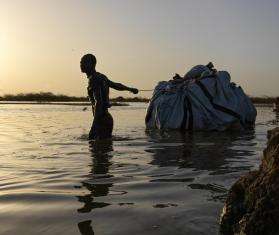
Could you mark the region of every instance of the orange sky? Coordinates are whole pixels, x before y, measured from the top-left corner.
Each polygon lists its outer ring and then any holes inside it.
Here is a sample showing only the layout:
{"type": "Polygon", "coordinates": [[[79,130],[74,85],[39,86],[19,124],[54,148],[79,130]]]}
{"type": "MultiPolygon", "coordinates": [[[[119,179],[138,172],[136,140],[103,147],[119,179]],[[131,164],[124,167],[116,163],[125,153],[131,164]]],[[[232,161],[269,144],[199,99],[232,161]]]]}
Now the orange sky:
{"type": "MultiPolygon", "coordinates": [[[[279,50],[277,45],[279,40],[278,17],[279,4],[276,0],[264,1],[255,0],[239,1],[212,1],[190,0],[186,1],[178,0],[171,1],[167,0],[142,1],[130,0],[83,0],[79,1],[69,0],[54,1],[26,0],[0,0],[0,94],[9,93],[48,91],[73,95],[85,95],[87,82],[84,75],[80,74],[79,65],[80,57],[85,53],[91,52],[96,54],[98,61],[97,69],[107,75],[110,79],[143,89],[153,88],[158,81],[170,79],[175,72],[183,74],[195,64],[204,64],[212,60],[218,69],[227,70],[231,73],[233,81],[239,84],[251,95],[278,95],[278,72],[279,50]]],[[[151,93],[142,93],[141,96],[149,96],[151,93]]],[[[130,95],[124,92],[116,95],[130,95]]]]}

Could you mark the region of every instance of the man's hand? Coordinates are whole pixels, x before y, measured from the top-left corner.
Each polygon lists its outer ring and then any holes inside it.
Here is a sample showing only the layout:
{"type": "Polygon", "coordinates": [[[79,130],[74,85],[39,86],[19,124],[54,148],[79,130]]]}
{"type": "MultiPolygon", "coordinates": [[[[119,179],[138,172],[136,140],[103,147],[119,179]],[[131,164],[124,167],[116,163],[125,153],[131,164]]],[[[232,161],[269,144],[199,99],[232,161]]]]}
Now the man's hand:
{"type": "Polygon", "coordinates": [[[129,91],[134,94],[138,94],[139,90],[135,88],[130,88],[129,91]]]}

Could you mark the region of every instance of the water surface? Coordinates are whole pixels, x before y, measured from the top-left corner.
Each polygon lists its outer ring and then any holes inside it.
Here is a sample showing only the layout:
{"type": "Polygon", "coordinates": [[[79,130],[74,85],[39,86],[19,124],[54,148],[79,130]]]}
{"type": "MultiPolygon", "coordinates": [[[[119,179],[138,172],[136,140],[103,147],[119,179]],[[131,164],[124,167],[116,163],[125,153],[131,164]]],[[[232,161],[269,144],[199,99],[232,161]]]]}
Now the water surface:
{"type": "Polygon", "coordinates": [[[258,116],[255,130],[242,133],[207,133],[183,134],[176,132],[145,132],[144,120],[146,104],[132,104],[128,107],[113,107],[111,111],[115,121],[114,140],[101,143],[89,143],[86,139],[91,123],[91,113],[79,106],[47,105],[30,105],[0,105],[0,162],[1,166],[0,177],[0,234],[16,235],[55,234],[122,234],[217,234],[219,216],[228,190],[238,177],[250,170],[258,167],[262,151],[266,144],[266,131],[278,125],[278,118],[269,107],[258,107],[258,116]]]}

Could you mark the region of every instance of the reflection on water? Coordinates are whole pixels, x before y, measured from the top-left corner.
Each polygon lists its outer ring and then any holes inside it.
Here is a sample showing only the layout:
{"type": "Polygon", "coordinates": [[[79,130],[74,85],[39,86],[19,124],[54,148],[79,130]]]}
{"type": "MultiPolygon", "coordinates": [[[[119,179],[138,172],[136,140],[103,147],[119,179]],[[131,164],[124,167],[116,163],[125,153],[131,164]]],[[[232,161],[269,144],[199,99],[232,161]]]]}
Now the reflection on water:
{"type": "Polygon", "coordinates": [[[145,131],[144,123],[145,105],[137,104],[130,107],[113,107],[112,112],[116,123],[115,136],[112,140],[87,143],[85,137],[91,121],[91,113],[82,111],[80,107],[31,106],[0,105],[0,129],[2,134],[0,138],[0,163],[2,167],[0,186],[0,218],[1,222],[0,234],[80,234],[84,235],[105,234],[216,234],[218,230],[218,217],[229,188],[239,176],[259,165],[261,153],[266,144],[266,130],[278,125],[278,115],[269,108],[264,107],[258,108],[258,117],[255,130],[241,133],[233,132],[210,132],[184,133],[172,131],[145,131]]]}
{"type": "MultiPolygon", "coordinates": [[[[186,133],[176,132],[148,131],[147,133],[150,142],[155,143],[147,151],[152,153],[153,158],[150,164],[157,165],[161,167],[174,166],[181,168],[193,169],[195,171],[206,171],[211,175],[221,175],[243,171],[249,171],[251,164],[246,165],[244,164],[233,166],[232,161],[237,161],[243,157],[247,158],[254,155],[253,147],[257,143],[253,141],[255,138],[255,131],[246,131],[241,133],[235,132],[225,132],[221,133],[215,132],[207,133],[209,132],[186,133]],[[243,143],[244,148],[239,149],[234,147],[239,142],[243,143]],[[169,143],[177,143],[175,145],[169,143]]],[[[192,189],[204,190],[211,193],[207,200],[211,200],[223,202],[225,200],[227,193],[227,189],[222,185],[208,183],[204,184],[200,183],[191,183],[187,185],[192,189]]],[[[191,182],[195,180],[195,178],[179,178],[181,177],[168,179],[164,178],[156,180],[158,182],[191,182]]],[[[155,180],[151,180],[153,183],[155,180]]]]}
{"type": "Polygon", "coordinates": [[[114,176],[108,174],[109,170],[109,166],[111,165],[110,160],[111,156],[109,154],[112,150],[112,140],[108,140],[106,141],[93,142],[95,141],[90,142],[90,149],[92,160],[92,168],[89,174],[89,178],[86,181],[82,182],[83,187],[85,187],[90,193],[82,196],[78,196],[78,200],[84,203],[83,207],[77,210],[80,213],[86,213],[91,212],[92,209],[105,207],[111,204],[101,202],[94,202],[94,198],[108,195],[109,191],[109,188],[113,186],[113,184],[107,183],[97,183],[91,184],[90,182],[96,179],[102,179],[114,176]]]}
{"type": "Polygon", "coordinates": [[[78,223],[78,225],[79,231],[81,235],[94,235],[94,233],[93,229],[91,225],[91,221],[89,220],[81,222],[78,223]]]}
{"type": "MultiPolygon", "coordinates": [[[[152,153],[153,157],[151,164],[162,166],[177,166],[181,168],[193,168],[197,170],[206,170],[211,172],[211,174],[222,174],[231,172],[238,169],[234,169],[234,167],[226,167],[227,159],[230,161],[234,158],[241,158],[241,156],[248,156],[253,155],[253,150],[250,148],[245,148],[240,151],[233,148],[236,142],[242,141],[246,143],[245,146],[253,146],[257,144],[252,141],[255,137],[254,131],[240,133],[234,132],[222,132],[224,133],[212,132],[182,133],[173,131],[171,132],[167,132],[149,131],[148,134],[150,142],[154,143],[151,148],[145,151],[152,153]],[[171,143],[177,143],[175,144],[168,145],[171,143]],[[157,147],[161,145],[161,148],[157,147]]],[[[242,170],[249,170],[249,167],[243,166],[242,170]]]]}
{"type": "MultiPolygon", "coordinates": [[[[94,198],[108,195],[109,189],[114,184],[99,183],[91,184],[90,181],[96,178],[100,179],[105,178],[112,177],[114,176],[109,175],[109,166],[111,165],[110,160],[111,157],[110,152],[113,151],[112,140],[106,140],[102,141],[92,141],[89,143],[92,160],[92,168],[89,174],[89,178],[86,181],[82,182],[83,187],[85,187],[90,193],[85,195],[77,196],[79,202],[85,203],[83,207],[76,210],[80,213],[88,213],[97,208],[101,208],[110,205],[110,204],[103,202],[94,202],[94,198]]],[[[86,220],[88,221],[79,222],[78,225],[79,230],[82,235],[87,235],[94,234],[93,229],[91,225],[91,220],[86,220]]]]}

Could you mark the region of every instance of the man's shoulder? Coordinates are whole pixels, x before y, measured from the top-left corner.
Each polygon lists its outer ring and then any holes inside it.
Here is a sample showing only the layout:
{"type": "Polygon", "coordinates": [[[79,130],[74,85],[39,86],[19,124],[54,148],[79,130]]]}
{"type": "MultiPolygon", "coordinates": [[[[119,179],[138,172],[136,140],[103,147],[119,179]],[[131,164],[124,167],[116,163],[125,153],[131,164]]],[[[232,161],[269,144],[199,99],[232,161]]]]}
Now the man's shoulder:
{"type": "Polygon", "coordinates": [[[108,78],[103,74],[99,72],[97,72],[89,79],[89,83],[90,85],[93,89],[99,87],[99,86],[103,86],[107,84],[108,78]]]}
{"type": "Polygon", "coordinates": [[[107,76],[99,72],[96,72],[96,78],[99,80],[107,80],[108,79],[107,76]]]}

